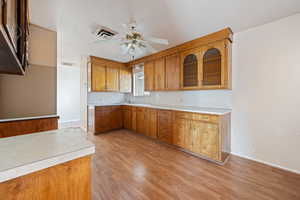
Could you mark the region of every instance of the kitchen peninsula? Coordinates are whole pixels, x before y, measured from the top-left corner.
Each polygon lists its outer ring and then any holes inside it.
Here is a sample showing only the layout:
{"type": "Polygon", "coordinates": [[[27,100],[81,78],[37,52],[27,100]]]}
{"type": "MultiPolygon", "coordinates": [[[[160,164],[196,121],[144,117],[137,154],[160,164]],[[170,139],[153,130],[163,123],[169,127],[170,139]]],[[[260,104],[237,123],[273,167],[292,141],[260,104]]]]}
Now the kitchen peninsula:
{"type": "Polygon", "coordinates": [[[56,130],[5,138],[0,139],[0,155],[1,159],[0,166],[0,199],[10,200],[15,199],[29,200],[30,199],[91,199],[91,156],[95,151],[94,145],[86,139],[86,133],[78,128],[70,128],[66,129],[56,130]]]}

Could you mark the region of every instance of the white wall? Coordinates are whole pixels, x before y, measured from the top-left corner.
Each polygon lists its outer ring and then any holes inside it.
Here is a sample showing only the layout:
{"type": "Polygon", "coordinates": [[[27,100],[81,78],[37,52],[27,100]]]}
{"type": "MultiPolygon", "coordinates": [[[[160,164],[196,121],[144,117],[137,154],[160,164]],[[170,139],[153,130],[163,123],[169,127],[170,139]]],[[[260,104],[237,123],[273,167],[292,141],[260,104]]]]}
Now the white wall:
{"type": "Polygon", "coordinates": [[[58,94],[58,114],[60,117],[59,121],[60,125],[60,127],[64,127],[66,126],[73,125],[79,126],[80,124],[80,68],[77,66],[59,66],[58,69],[58,90],[57,88],[58,94]]]}
{"type": "Polygon", "coordinates": [[[121,93],[111,92],[89,92],[88,95],[88,105],[95,105],[112,104],[121,103],[125,102],[125,94],[121,93]]]}
{"type": "Polygon", "coordinates": [[[151,93],[151,97],[137,97],[127,96],[126,99],[133,102],[140,103],[183,105],[207,107],[232,108],[232,152],[235,154],[300,173],[300,128],[300,14],[298,14],[278,21],[235,34],[233,46],[233,91],[198,91],[176,92],[159,92],[151,93]]]}
{"type": "Polygon", "coordinates": [[[233,58],[233,102],[232,125],[232,151],[237,154],[277,165],[300,172],[300,132],[300,61],[300,14],[298,14],[278,21],[245,31],[234,35],[233,58]]]}

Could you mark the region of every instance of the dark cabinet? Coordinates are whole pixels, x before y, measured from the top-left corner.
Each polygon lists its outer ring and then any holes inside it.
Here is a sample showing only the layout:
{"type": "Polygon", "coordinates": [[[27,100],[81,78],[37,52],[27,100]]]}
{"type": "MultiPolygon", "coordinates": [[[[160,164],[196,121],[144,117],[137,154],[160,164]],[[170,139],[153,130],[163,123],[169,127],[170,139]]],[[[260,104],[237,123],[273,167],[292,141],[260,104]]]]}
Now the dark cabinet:
{"type": "Polygon", "coordinates": [[[0,51],[2,52],[0,55],[0,73],[17,74],[24,74],[25,71],[28,64],[28,41],[29,31],[28,8],[28,0],[0,0],[1,4],[0,15],[1,20],[0,27],[0,51]]]}
{"type": "Polygon", "coordinates": [[[112,130],[121,129],[123,126],[122,114],[122,110],[121,106],[97,106],[95,109],[95,133],[103,133],[112,130]]]}

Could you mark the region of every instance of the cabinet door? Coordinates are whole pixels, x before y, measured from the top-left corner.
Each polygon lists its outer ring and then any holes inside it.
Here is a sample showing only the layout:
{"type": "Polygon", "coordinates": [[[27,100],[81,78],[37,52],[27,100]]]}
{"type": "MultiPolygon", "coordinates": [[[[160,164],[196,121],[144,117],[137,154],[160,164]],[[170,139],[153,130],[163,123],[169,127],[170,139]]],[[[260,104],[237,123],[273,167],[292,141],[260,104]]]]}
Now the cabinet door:
{"type": "Polygon", "coordinates": [[[110,112],[110,117],[109,115],[110,121],[111,130],[120,129],[123,127],[122,112],[121,106],[112,106],[110,112]]]}
{"type": "Polygon", "coordinates": [[[92,81],[92,87],[91,85],[92,91],[105,91],[106,89],[106,68],[104,64],[96,63],[98,62],[93,62],[92,65],[92,72],[91,70],[92,76],[91,75],[92,81]]]}
{"type": "Polygon", "coordinates": [[[157,111],[154,109],[147,109],[147,131],[146,135],[152,138],[156,139],[157,137],[157,111]]]}
{"type": "Polygon", "coordinates": [[[142,134],[146,135],[146,125],[148,124],[147,122],[146,113],[146,109],[144,108],[138,107],[136,110],[136,128],[137,132],[142,134]]]}
{"type": "Polygon", "coordinates": [[[190,132],[191,120],[186,119],[182,118],[176,118],[174,119],[173,128],[173,144],[182,148],[190,149],[187,147],[191,146],[190,142],[191,140],[187,137],[190,136],[190,132]]]}
{"type": "Polygon", "coordinates": [[[165,88],[165,58],[162,58],[155,60],[154,77],[154,86],[155,90],[164,90],[165,88]]]}
{"type": "Polygon", "coordinates": [[[119,67],[107,67],[106,70],[106,87],[107,91],[119,91],[119,67]]]}
{"type": "Polygon", "coordinates": [[[127,93],[131,93],[132,91],[132,74],[131,69],[126,68],[122,67],[121,69],[120,67],[120,92],[127,93]]]}
{"type": "Polygon", "coordinates": [[[144,64],[144,90],[147,91],[153,91],[154,89],[154,61],[149,61],[144,64]]]}
{"type": "Polygon", "coordinates": [[[192,151],[196,153],[198,153],[214,160],[220,160],[221,157],[219,149],[219,134],[218,125],[216,124],[208,123],[200,121],[192,121],[191,124],[191,128],[193,140],[193,144],[192,151]]]}
{"type": "Polygon", "coordinates": [[[200,84],[200,78],[199,74],[201,74],[201,72],[199,69],[200,62],[199,59],[200,49],[190,50],[192,51],[183,52],[181,55],[181,84],[182,88],[191,89],[198,88],[200,84]]]}
{"type": "Polygon", "coordinates": [[[123,108],[123,124],[125,129],[131,130],[132,124],[131,109],[129,108],[123,108]]]}
{"type": "Polygon", "coordinates": [[[178,90],[180,87],[180,58],[178,54],[177,54],[170,56],[166,57],[166,89],[169,90],[178,90]]]}
{"type": "Polygon", "coordinates": [[[158,116],[157,120],[158,120],[157,124],[158,138],[159,140],[167,143],[172,144],[172,111],[167,111],[159,110],[158,112],[158,116]]]}
{"type": "Polygon", "coordinates": [[[111,112],[111,108],[107,106],[103,107],[96,107],[95,110],[95,121],[94,119],[95,127],[95,133],[103,133],[108,131],[111,130],[111,120],[110,116],[111,112]]]}
{"type": "Polygon", "coordinates": [[[132,107],[131,110],[132,119],[131,123],[132,121],[131,130],[133,131],[137,131],[137,121],[136,120],[137,116],[136,113],[137,115],[136,111],[136,107],[132,107]]]}

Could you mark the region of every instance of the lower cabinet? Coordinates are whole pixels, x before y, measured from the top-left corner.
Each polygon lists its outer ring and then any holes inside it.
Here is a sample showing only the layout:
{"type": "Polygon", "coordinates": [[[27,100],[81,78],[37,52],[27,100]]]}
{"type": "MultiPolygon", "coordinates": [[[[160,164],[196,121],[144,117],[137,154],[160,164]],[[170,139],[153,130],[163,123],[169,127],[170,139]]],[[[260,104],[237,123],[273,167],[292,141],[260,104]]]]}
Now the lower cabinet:
{"type": "Polygon", "coordinates": [[[172,134],[172,128],[173,130],[172,123],[173,125],[172,118],[172,111],[160,110],[158,110],[157,119],[157,125],[158,139],[163,142],[165,142],[169,144],[171,144],[173,143],[172,134]]]}
{"type": "Polygon", "coordinates": [[[187,150],[194,153],[198,154],[215,161],[222,162],[226,159],[227,156],[230,151],[230,124],[230,114],[222,116],[201,114],[194,113],[180,112],[175,111],[173,117],[174,115],[173,132],[173,144],[179,147],[187,150]],[[226,126],[223,125],[226,124],[226,126]]]}
{"type": "Polygon", "coordinates": [[[122,114],[122,110],[121,106],[97,106],[95,109],[94,120],[95,118],[95,133],[103,133],[112,130],[121,129],[123,126],[122,114]]]}
{"type": "Polygon", "coordinates": [[[194,153],[211,160],[221,163],[225,161],[231,151],[230,146],[230,114],[220,115],[201,114],[197,113],[176,111],[155,109],[151,108],[130,106],[106,106],[104,107],[96,107],[95,112],[95,117],[96,121],[95,126],[96,133],[106,132],[111,130],[125,128],[169,144],[177,146],[190,152],[194,153]]]}
{"type": "Polygon", "coordinates": [[[123,125],[125,129],[127,129],[131,130],[132,128],[132,116],[131,107],[127,106],[123,106],[122,108],[123,112],[123,125]]]}
{"type": "Polygon", "coordinates": [[[156,139],[158,137],[157,132],[157,110],[155,109],[147,109],[147,124],[146,135],[152,138],[156,139]]]}

